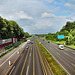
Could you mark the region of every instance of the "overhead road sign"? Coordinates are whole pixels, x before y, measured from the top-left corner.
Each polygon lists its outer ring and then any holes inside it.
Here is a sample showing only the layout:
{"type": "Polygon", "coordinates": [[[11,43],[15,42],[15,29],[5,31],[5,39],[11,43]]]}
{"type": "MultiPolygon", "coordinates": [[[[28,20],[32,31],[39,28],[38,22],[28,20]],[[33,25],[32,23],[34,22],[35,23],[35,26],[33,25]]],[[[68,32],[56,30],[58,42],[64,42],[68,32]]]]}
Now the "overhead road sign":
{"type": "Polygon", "coordinates": [[[64,35],[58,35],[58,39],[64,39],[64,35]]]}

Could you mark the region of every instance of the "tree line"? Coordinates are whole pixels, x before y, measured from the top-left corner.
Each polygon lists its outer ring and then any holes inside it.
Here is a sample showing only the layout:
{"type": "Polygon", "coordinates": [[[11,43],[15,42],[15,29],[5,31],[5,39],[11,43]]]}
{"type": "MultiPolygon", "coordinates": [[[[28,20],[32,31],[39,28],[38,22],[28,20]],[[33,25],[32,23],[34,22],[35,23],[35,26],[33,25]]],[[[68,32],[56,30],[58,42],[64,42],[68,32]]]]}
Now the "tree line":
{"type": "Polygon", "coordinates": [[[69,22],[69,20],[66,24],[66,25],[63,26],[61,30],[56,32],[57,33],[51,34],[53,33],[49,33],[44,37],[48,40],[57,41],[66,41],[66,44],[68,44],[68,41],[70,46],[71,44],[75,45],[75,21],[73,22],[69,22]],[[58,39],[57,36],[60,35],[69,36],[69,42],[67,37],[66,37],[63,39],[58,39]]]}
{"type": "Polygon", "coordinates": [[[3,19],[0,15],[0,40],[3,39],[13,38],[17,37],[30,36],[28,32],[24,32],[24,31],[15,21],[11,20],[3,19]]]}

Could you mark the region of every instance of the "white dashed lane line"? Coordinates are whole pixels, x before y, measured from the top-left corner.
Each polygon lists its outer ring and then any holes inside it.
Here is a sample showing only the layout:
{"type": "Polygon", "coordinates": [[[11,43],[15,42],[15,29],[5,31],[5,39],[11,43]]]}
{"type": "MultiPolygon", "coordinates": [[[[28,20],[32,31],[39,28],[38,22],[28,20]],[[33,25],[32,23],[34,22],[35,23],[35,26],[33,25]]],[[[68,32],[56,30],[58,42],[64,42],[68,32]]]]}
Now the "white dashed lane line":
{"type": "Polygon", "coordinates": [[[57,51],[56,53],[59,55],[60,55],[57,51]]]}
{"type": "Polygon", "coordinates": [[[72,64],[75,68],[75,64],[72,63],[72,64]]]}
{"type": "Polygon", "coordinates": [[[72,54],[75,54],[75,52],[72,52],[72,54]]]}
{"type": "Polygon", "coordinates": [[[15,69],[15,65],[10,72],[9,75],[11,75],[14,69],[15,69]]]}
{"type": "Polygon", "coordinates": [[[26,75],[28,75],[29,65],[27,67],[26,75]]]}

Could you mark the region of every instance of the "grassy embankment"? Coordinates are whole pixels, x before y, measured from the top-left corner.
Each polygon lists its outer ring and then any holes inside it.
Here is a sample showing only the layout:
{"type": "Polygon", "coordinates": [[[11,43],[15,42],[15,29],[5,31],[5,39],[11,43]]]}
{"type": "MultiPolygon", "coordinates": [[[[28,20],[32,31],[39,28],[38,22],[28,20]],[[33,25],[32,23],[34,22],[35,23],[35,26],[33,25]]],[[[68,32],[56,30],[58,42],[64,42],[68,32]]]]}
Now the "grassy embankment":
{"type": "Polygon", "coordinates": [[[31,37],[30,37],[25,40],[27,40],[33,38],[31,37]]]}
{"type": "Polygon", "coordinates": [[[67,75],[67,73],[65,72],[66,71],[61,68],[61,67],[54,59],[48,52],[40,43],[39,45],[39,41],[36,39],[37,42],[41,50],[45,56],[52,70],[54,74],[55,75],[67,75]]]}

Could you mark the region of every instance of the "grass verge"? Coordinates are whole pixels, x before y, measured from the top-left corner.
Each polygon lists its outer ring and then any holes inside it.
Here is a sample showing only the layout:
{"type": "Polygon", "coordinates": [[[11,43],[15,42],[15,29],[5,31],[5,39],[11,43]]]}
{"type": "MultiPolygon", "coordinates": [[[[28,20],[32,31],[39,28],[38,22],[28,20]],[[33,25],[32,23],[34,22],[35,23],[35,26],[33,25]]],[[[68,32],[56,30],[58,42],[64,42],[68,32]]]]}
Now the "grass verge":
{"type": "Polygon", "coordinates": [[[67,75],[67,74],[64,69],[61,68],[61,67],[54,59],[48,52],[40,43],[39,45],[39,41],[36,39],[37,42],[40,48],[47,60],[54,74],[55,75],[67,75]]]}
{"type": "Polygon", "coordinates": [[[28,40],[32,38],[33,37],[30,37],[25,40],[28,40]]]}

